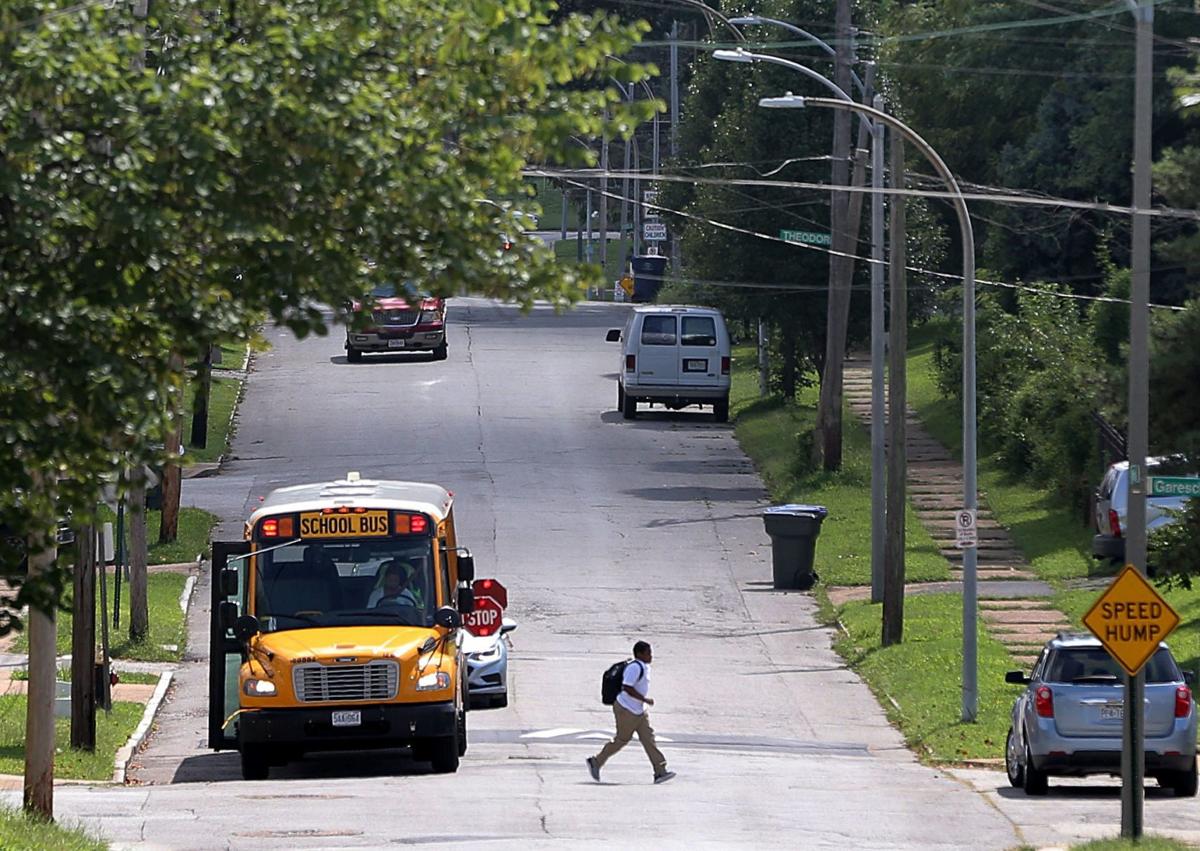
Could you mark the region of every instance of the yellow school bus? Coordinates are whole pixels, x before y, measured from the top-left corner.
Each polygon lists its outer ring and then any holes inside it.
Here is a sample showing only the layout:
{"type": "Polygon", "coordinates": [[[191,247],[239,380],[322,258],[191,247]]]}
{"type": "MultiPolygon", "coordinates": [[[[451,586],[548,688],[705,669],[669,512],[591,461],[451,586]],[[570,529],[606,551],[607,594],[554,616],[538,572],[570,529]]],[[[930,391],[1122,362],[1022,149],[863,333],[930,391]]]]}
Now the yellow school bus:
{"type": "Polygon", "coordinates": [[[281,488],[269,494],[246,523],[244,541],[213,544],[209,744],[213,749],[238,749],[244,779],[266,779],[271,768],[313,751],[411,747],[414,758],[431,762],[435,773],[455,772],[466,747],[466,667],[457,642],[462,613],[473,609],[473,560],[455,538],[452,494],[436,484],[367,480],[352,472],[343,480],[281,488]]]}

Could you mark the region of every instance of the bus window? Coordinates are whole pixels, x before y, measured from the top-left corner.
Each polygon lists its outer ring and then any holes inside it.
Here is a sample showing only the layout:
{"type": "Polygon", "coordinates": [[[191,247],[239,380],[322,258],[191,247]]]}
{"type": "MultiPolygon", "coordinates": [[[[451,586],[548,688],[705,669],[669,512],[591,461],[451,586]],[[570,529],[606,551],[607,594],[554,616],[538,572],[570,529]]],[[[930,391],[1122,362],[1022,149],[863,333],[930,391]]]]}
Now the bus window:
{"type": "Polygon", "coordinates": [[[298,542],[260,554],[255,560],[254,612],[264,632],[313,626],[396,625],[432,627],[437,603],[431,539],[421,539],[342,542],[298,542]]]}

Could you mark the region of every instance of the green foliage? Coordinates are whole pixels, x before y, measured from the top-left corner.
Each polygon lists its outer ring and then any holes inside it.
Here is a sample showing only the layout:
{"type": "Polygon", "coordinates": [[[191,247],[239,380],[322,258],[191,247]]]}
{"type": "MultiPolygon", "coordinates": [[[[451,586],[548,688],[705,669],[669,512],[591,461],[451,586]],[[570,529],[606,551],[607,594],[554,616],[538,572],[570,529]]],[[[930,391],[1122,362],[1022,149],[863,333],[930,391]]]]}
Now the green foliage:
{"type": "Polygon", "coordinates": [[[1183,510],[1179,512],[1175,522],[1161,526],[1151,532],[1147,542],[1148,547],[1147,562],[1152,566],[1156,581],[1167,587],[1181,587],[1191,591],[1193,577],[1200,576],[1200,500],[1192,499],[1186,502],[1183,510]]]}
{"type": "MultiPolygon", "coordinates": [[[[609,79],[642,80],[649,69],[616,61],[645,29],[599,13],[558,17],[550,0],[403,0],[365,5],[354,0],[274,0],[232,5],[214,0],[156,2],[143,40],[129,4],[74,4],[64,0],[12,0],[0,6],[0,258],[0,441],[0,523],[13,537],[45,536],[68,509],[80,521],[93,515],[103,483],[121,468],[157,462],[172,413],[184,407],[185,369],[211,340],[245,341],[264,316],[301,334],[327,332],[319,304],[338,304],[384,281],[415,280],[444,295],[466,289],[530,304],[539,297],[561,305],[579,297],[581,271],[559,266],[535,237],[519,238],[513,251],[501,251],[497,234],[522,234],[515,211],[537,212],[536,205],[509,201],[527,193],[521,170],[529,161],[589,162],[572,136],[626,135],[654,106],[622,107],[609,79]]],[[[54,573],[47,581],[25,584],[9,608],[53,606],[63,579],[54,573]]],[[[22,578],[10,551],[3,565],[11,582],[22,578]]]]}
{"type": "Polygon", "coordinates": [[[1184,453],[1200,459],[1200,395],[1196,392],[1200,384],[1200,299],[1193,299],[1182,312],[1156,314],[1152,332],[1150,360],[1150,385],[1152,396],[1150,408],[1150,429],[1153,450],[1163,453],[1184,453]]]}

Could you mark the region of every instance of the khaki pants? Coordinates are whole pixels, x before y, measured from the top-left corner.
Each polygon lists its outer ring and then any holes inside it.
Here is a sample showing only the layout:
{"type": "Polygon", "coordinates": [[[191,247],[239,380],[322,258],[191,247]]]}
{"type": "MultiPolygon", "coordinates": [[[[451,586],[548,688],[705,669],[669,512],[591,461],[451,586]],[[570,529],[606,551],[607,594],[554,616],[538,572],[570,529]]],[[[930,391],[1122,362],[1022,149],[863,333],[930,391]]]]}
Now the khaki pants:
{"type": "Polygon", "coordinates": [[[650,724],[647,711],[639,715],[629,711],[618,703],[613,704],[616,723],[616,736],[606,744],[595,758],[598,767],[602,767],[607,760],[629,743],[632,737],[636,733],[653,767],[655,776],[659,776],[667,770],[665,757],[656,746],[654,732],[650,724]]]}

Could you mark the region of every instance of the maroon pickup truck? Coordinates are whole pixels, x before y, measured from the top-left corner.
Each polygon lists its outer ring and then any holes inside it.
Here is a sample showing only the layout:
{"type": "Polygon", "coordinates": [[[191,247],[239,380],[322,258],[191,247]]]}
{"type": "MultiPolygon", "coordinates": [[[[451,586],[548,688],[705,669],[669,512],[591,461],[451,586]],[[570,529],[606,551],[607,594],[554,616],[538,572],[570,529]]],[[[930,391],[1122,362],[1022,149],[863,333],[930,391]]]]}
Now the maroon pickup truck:
{"type": "Polygon", "coordinates": [[[370,311],[370,319],[360,326],[356,322],[348,325],[345,345],[348,362],[360,362],[364,353],[398,353],[415,351],[432,353],[435,360],[444,360],[448,355],[445,325],[446,308],[445,299],[413,291],[404,286],[384,285],[375,289],[366,300],[351,302],[350,309],[355,315],[370,311]]]}

